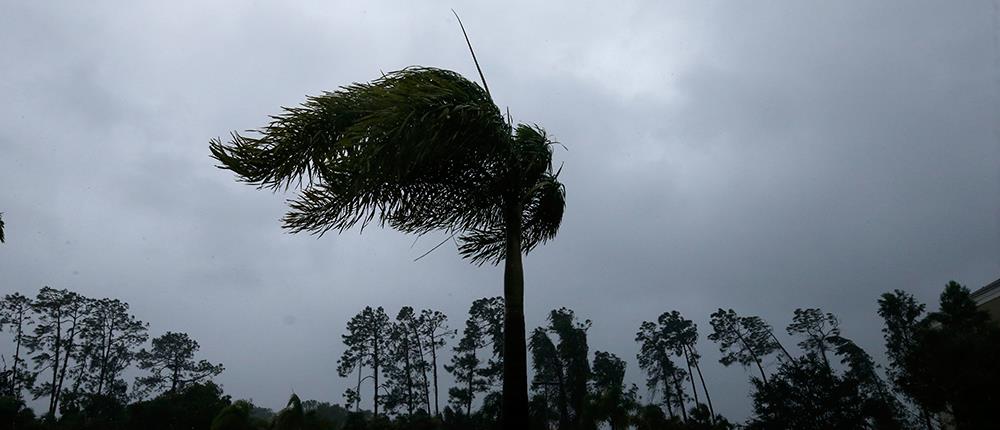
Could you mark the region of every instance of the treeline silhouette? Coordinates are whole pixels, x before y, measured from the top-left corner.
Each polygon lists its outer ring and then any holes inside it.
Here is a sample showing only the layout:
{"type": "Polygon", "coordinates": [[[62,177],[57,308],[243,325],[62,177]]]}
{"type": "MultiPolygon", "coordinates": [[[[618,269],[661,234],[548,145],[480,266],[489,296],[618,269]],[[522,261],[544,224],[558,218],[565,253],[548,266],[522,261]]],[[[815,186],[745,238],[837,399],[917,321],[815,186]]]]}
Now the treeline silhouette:
{"type": "MultiPolygon", "coordinates": [[[[642,323],[635,334],[639,367],[646,380],[644,400],[637,385],[625,383],[627,363],[613,352],[591,350],[587,336],[591,323],[565,308],[550,311],[545,325],[531,330],[527,343],[532,369],[529,424],[534,429],[869,429],[989,429],[1000,382],[1000,327],[975,305],[967,288],[951,281],[940,296],[940,310],[930,313],[911,294],[898,290],[882,295],[877,304],[886,346],[887,367],[878,366],[868,353],[841,332],[838,317],[816,308],[796,309],[785,331],[798,341],[795,352],[782,344],[771,325],[760,317],[721,309],[711,314],[706,336],[720,348],[722,366],[741,365],[748,373],[753,413],[745,423],[735,424],[716,412],[708,382],[713,374],[696,347],[700,334],[698,325],[674,310],[642,323]],[[769,359],[778,364],[772,372],[764,365],[769,359]]],[[[342,340],[346,348],[338,363],[338,373],[352,382],[344,394],[345,406],[292,397],[278,413],[243,400],[232,401],[212,379],[223,367],[194,358],[199,344],[182,333],[165,333],[146,347],[147,326],[129,313],[127,304],[112,299],[90,300],[73,292],[45,288],[33,299],[15,293],[4,297],[0,321],[13,342],[14,355],[0,373],[0,428],[77,429],[497,429],[502,405],[504,301],[499,297],[474,300],[460,330],[451,328],[443,312],[405,306],[391,318],[382,307],[366,307],[348,321],[342,340]],[[25,397],[49,399],[47,410],[38,418],[24,403],[25,397]],[[131,365],[142,373],[129,386],[123,375],[131,365]],[[440,372],[450,373],[453,385],[443,390],[440,372]]]]}
{"type": "Polygon", "coordinates": [[[3,355],[0,359],[0,428],[107,428],[105,424],[114,423],[135,428],[181,428],[148,426],[154,421],[195,422],[186,420],[199,415],[214,417],[221,398],[221,388],[209,381],[224,370],[223,366],[194,358],[201,346],[185,333],[169,332],[153,339],[148,347],[143,347],[149,338],[148,325],[131,314],[128,303],[110,298],[93,299],[69,290],[42,287],[34,298],[17,293],[7,294],[0,303],[0,330],[8,333],[12,344],[10,361],[3,355]],[[39,419],[24,403],[29,396],[33,400],[45,398],[47,403],[39,419]],[[133,367],[141,373],[129,384],[126,380],[126,371],[133,367]]]}

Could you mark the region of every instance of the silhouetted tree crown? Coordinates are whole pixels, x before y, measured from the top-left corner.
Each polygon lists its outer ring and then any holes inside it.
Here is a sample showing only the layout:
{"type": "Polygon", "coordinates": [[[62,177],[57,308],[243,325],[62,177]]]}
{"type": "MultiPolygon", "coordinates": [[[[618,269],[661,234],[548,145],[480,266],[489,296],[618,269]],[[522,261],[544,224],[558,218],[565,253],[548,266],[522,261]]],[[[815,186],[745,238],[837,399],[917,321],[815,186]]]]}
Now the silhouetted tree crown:
{"type": "Polygon", "coordinates": [[[190,338],[187,333],[168,332],[163,335],[152,340],[152,349],[142,349],[137,355],[139,368],[148,372],[147,376],[137,378],[136,384],[140,389],[157,392],[164,390],[170,393],[176,392],[191,384],[207,380],[221,373],[225,368],[220,364],[213,364],[204,359],[195,361],[195,355],[200,348],[198,342],[190,338]]]}
{"type": "Polygon", "coordinates": [[[505,254],[504,207],[514,198],[522,209],[522,248],[525,252],[555,235],[562,217],[563,189],[551,167],[551,143],[543,130],[535,126],[508,124],[487,93],[478,85],[453,72],[434,68],[415,67],[389,73],[371,83],[358,83],[308,99],[301,107],[287,108],[253,136],[234,133],[228,145],[217,139],[210,144],[213,157],[248,183],[275,190],[302,188],[283,224],[293,231],[307,231],[321,234],[330,230],[342,231],[360,223],[363,227],[374,220],[405,232],[419,234],[437,230],[460,232],[462,254],[476,262],[501,261],[505,254]]]}

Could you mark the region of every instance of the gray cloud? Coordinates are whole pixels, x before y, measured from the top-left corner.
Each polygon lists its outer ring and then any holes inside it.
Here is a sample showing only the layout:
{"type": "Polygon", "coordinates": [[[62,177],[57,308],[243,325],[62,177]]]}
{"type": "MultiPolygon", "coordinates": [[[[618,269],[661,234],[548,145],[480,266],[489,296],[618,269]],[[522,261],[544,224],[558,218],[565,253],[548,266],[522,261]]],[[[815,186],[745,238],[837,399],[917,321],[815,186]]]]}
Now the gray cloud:
{"type": "MultiPolygon", "coordinates": [[[[569,148],[561,153],[569,203],[561,235],[526,258],[528,327],[541,324],[547,310],[564,305],[593,320],[591,347],[634,359],[632,335],[641,321],[676,308],[707,330],[709,313],[719,306],[762,315],[780,330],[796,307],[818,306],[841,315],[846,333],[878,356],[882,355],[875,300],[882,291],[904,287],[931,303],[949,278],[980,286],[1000,274],[1000,155],[996,5],[979,1],[959,3],[913,2],[812,4],[650,3],[589,9],[567,4],[494,4],[460,8],[495,94],[518,120],[540,123],[569,148]]],[[[105,3],[67,6],[8,3],[0,17],[0,182],[0,210],[6,212],[8,244],[0,247],[3,291],[33,292],[43,284],[127,300],[156,333],[185,330],[202,343],[205,357],[227,364],[221,381],[231,394],[277,408],[292,389],[306,397],[338,401],[345,385],[334,373],[342,326],[363,305],[435,307],[448,313],[457,327],[473,298],[500,294],[501,269],[468,265],[446,247],[418,262],[412,260],[437,242],[374,229],[316,238],[283,234],[279,227],[285,195],[270,195],[237,183],[208,158],[207,139],[264,124],[267,115],[310,95],[415,63],[475,74],[448,7],[433,4],[272,6],[239,2],[211,7],[184,2],[155,6],[105,3]]],[[[750,411],[743,370],[710,364],[706,377],[722,412],[740,419],[750,411]]],[[[719,358],[714,345],[702,342],[706,361],[719,358]]],[[[633,359],[628,375],[642,381],[633,359]]]]}

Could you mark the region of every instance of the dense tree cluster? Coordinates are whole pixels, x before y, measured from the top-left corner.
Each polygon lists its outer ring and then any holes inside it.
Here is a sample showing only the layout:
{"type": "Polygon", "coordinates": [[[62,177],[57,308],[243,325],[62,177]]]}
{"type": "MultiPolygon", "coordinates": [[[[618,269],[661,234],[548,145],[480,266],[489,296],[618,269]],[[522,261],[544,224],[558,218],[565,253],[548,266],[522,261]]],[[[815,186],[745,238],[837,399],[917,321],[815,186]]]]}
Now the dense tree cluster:
{"type": "MultiPolygon", "coordinates": [[[[868,353],[842,333],[839,318],[818,308],[796,309],[784,331],[797,341],[797,348],[786,349],[767,320],[727,309],[710,314],[708,339],[718,345],[721,365],[739,364],[748,371],[753,413],[745,423],[734,424],[715,411],[707,381],[712,373],[698,352],[698,324],[671,310],[640,324],[636,335],[639,369],[644,373],[647,391],[626,382],[627,362],[612,352],[591,350],[587,335],[592,323],[566,308],[551,310],[544,325],[531,331],[528,344],[532,366],[529,428],[566,430],[627,429],[653,430],[792,429],[989,429],[1000,379],[1000,326],[976,306],[966,288],[952,281],[942,293],[938,312],[932,312],[900,289],[880,296],[877,313],[883,318],[887,365],[882,369],[868,353]]],[[[472,303],[462,330],[453,330],[443,312],[402,307],[392,319],[382,307],[366,307],[347,322],[338,372],[352,381],[343,406],[292,397],[278,413],[244,400],[233,401],[211,380],[223,367],[195,358],[199,345],[186,334],[169,332],[147,343],[147,326],[129,313],[128,305],[112,299],[91,300],[69,291],[43,288],[34,299],[14,293],[3,298],[0,326],[10,337],[13,355],[0,372],[0,429],[203,429],[220,430],[499,429],[504,358],[504,298],[482,298],[472,303]],[[25,406],[26,396],[48,400],[41,418],[25,406]],[[123,376],[131,366],[142,372],[129,387],[123,376]],[[438,371],[449,372],[453,385],[445,391],[438,371]],[[447,405],[437,404],[441,395],[447,395],[447,405]]]]}
{"type": "Polygon", "coordinates": [[[135,317],[126,302],[108,298],[94,299],[69,290],[42,287],[34,298],[15,292],[4,296],[0,302],[0,330],[9,333],[11,358],[0,357],[0,407],[5,421],[14,427],[19,420],[33,423],[35,412],[25,408],[25,401],[47,399],[41,414],[41,421],[69,428],[88,427],[97,422],[120,421],[128,405],[130,412],[141,413],[156,402],[142,402],[151,395],[157,399],[198,394],[185,391],[196,384],[200,390],[219,390],[213,385],[199,384],[222,372],[223,366],[194,360],[200,345],[186,334],[169,332],[152,340],[150,348],[143,348],[149,338],[148,325],[135,317]],[[127,369],[134,368],[140,374],[130,386],[126,378],[127,369]]]}
{"type": "MultiPolygon", "coordinates": [[[[719,347],[721,365],[739,364],[749,371],[753,415],[743,424],[734,424],[715,411],[707,381],[711,376],[698,349],[698,324],[675,311],[664,312],[654,320],[642,322],[635,336],[638,347],[637,361],[646,378],[645,400],[636,385],[626,383],[627,363],[612,352],[590,350],[587,334],[592,322],[580,319],[566,307],[550,311],[546,325],[532,330],[527,342],[532,366],[529,424],[531,428],[569,430],[616,429],[900,429],[989,428],[989,406],[997,400],[990,387],[1000,386],[1000,327],[977,309],[966,288],[950,282],[941,296],[941,311],[924,315],[924,306],[902,290],[885,294],[879,301],[879,315],[883,317],[889,367],[883,370],[864,349],[842,334],[839,318],[818,308],[796,309],[784,331],[798,344],[791,349],[782,344],[771,325],[759,316],[743,315],[731,309],[720,309],[709,316],[711,331],[705,336],[719,347]]],[[[498,380],[503,364],[503,299],[498,297],[474,301],[447,369],[455,384],[449,390],[449,405],[439,414],[425,399],[429,384],[423,374],[428,365],[430,335],[397,335],[416,331],[406,328],[425,324],[410,307],[402,308],[394,322],[380,309],[367,308],[349,321],[342,369],[357,370],[358,385],[344,394],[360,412],[357,394],[362,380],[371,380],[370,388],[377,406],[370,415],[356,415],[355,428],[413,428],[488,429],[497,428],[501,405],[498,380]],[[384,358],[365,360],[367,376],[352,364],[377,355],[384,358]]],[[[433,337],[442,347],[450,336],[433,337]]]]}

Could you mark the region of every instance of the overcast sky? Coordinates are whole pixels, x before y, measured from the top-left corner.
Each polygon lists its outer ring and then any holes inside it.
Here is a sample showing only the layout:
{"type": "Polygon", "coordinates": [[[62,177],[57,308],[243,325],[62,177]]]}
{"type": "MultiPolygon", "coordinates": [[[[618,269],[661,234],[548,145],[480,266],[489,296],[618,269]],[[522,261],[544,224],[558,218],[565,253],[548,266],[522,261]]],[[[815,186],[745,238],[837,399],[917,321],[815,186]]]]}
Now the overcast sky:
{"type": "Polygon", "coordinates": [[[415,263],[437,240],[372,229],[322,237],[286,234],[279,227],[285,198],[238,183],[209,158],[208,139],[266,124],[268,116],[313,94],[411,65],[437,66],[476,76],[451,6],[461,13],[497,103],[519,121],[538,123],[569,149],[556,151],[567,190],[567,209],[558,238],[525,258],[528,329],[542,324],[548,310],[564,306],[593,321],[589,345],[629,359],[628,379],[641,382],[633,336],[640,322],[676,308],[701,328],[705,375],[718,411],[741,421],[749,412],[747,372],[718,364],[718,349],[706,339],[709,314],[719,306],[765,317],[782,334],[796,307],[820,307],[841,317],[844,332],[877,357],[883,356],[875,301],[880,293],[900,287],[931,303],[950,278],[975,288],[1000,277],[1000,55],[996,0],[869,2],[606,2],[606,7],[582,8],[579,2],[484,3],[408,2],[361,6],[362,2],[181,2],[31,2],[0,0],[0,208],[7,223],[7,244],[0,247],[0,292],[33,294],[43,285],[126,300],[157,336],[168,330],[187,332],[202,344],[203,357],[226,365],[220,381],[231,395],[277,409],[293,390],[305,398],[341,402],[346,382],[335,375],[345,321],[365,305],[383,305],[393,316],[402,304],[443,310],[459,328],[473,299],[502,293],[502,268],[470,266],[448,246],[415,263]]]}

